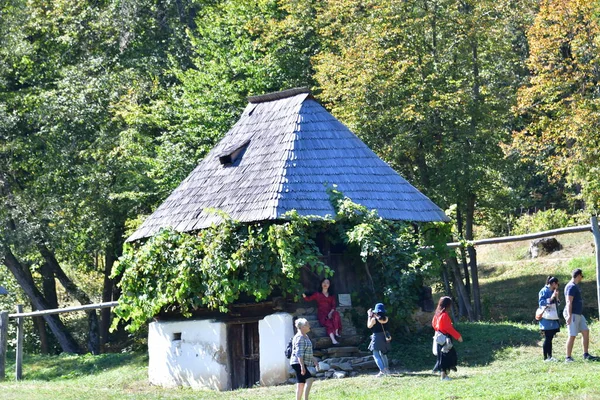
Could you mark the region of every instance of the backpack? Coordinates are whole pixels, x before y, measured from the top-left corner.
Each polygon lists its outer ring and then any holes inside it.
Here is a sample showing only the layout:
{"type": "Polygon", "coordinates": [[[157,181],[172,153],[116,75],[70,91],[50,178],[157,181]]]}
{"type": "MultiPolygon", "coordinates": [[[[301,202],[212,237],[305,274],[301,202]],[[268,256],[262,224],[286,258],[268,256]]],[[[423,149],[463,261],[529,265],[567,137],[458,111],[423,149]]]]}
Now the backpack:
{"type": "Polygon", "coordinates": [[[286,358],[290,359],[292,354],[293,344],[293,336],[289,341],[287,345],[284,353],[286,357],[286,358]]]}

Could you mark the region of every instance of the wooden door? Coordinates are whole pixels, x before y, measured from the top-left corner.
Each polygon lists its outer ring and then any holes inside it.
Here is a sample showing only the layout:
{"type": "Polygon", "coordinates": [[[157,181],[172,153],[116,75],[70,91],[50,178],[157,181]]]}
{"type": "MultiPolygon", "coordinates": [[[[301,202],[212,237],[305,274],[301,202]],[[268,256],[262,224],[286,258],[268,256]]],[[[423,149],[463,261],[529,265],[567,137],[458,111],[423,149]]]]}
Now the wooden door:
{"type": "Polygon", "coordinates": [[[231,389],[245,388],[252,387],[258,383],[260,379],[259,352],[259,339],[258,322],[248,322],[250,323],[229,324],[227,341],[229,349],[229,360],[231,379],[231,389]]]}

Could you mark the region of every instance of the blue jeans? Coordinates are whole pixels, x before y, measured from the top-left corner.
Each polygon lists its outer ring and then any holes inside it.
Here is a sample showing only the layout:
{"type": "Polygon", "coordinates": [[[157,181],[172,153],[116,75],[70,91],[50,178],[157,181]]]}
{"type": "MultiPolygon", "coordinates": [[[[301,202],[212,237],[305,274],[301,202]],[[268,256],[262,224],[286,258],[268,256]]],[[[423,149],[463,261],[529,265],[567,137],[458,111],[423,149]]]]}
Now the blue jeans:
{"type": "Polygon", "coordinates": [[[387,370],[389,366],[388,364],[388,360],[387,355],[383,354],[381,351],[377,350],[373,350],[373,356],[375,361],[377,365],[381,372],[382,371],[387,370]]]}

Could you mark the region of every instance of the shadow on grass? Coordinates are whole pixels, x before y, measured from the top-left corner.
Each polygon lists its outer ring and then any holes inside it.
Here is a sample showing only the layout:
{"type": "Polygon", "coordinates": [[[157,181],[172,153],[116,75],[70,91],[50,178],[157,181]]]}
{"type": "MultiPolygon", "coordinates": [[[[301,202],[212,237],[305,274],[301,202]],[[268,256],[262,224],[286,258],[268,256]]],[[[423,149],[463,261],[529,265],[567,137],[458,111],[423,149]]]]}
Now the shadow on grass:
{"type": "MultiPolygon", "coordinates": [[[[456,324],[456,329],[463,335],[464,343],[455,342],[459,360],[459,365],[468,366],[480,366],[489,364],[496,359],[497,354],[508,348],[524,346],[536,346],[540,338],[540,332],[534,327],[529,327],[507,322],[500,323],[479,322],[481,323],[462,323],[456,324]]],[[[393,365],[392,369],[413,371],[432,370],[437,358],[432,354],[432,345],[433,329],[429,329],[420,334],[395,342],[389,358],[399,361],[399,365],[393,365]]]]}
{"type": "Polygon", "coordinates": [[[457,350],[459,353],[459,364],[469,366],[479,366],[486,365],[495,360],[496,354],[505,349],[523,346],[536,346],[541,337],[541,335],[537,327],[529,327],[517,325],[509,323],[485,323],[465,323],[457,326],[463,336],[464,342],[457,345],[457,350]]]}
{"type": "MultiPolygon", "coordinates": [[[[123,353],[119,354],[106,354],[95,356],[90,354],[82,355],[63,354],[56,356],[28,355],[24,355],[23,364],[23,380],[38,380],[47,381],[61,379],[72,379],[106,371],[120,367],[126,364],[133,364],[143,366],[147,366],[147,355],[135,353],[123,353]]],[[[14,371],[14,361],[7,363],[7,371],[14,371]]],[[[14,360],[14,354],[9,354],[9,360],[14,360]]],[[[9,379],[13,379],[15,375],[6,377],[9,379]]]]}

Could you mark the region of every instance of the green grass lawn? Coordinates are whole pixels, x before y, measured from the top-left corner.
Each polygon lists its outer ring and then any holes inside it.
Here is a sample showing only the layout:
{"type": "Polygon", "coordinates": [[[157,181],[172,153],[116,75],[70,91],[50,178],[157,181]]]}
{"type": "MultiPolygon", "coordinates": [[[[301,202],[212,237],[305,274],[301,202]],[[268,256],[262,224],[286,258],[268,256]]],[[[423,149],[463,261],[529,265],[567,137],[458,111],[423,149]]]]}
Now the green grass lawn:
{"type": "MultiPolygon", "coordinates": [[[[575,363],[546,363],[541,360],[541,336],[533,319],[538,293],[548,275],[557,275],[563,284],[567,282],[571,270],[578,267],[584,269],[583,291],[586,315],[591,323],[591,352],[600,356],[600,325],[597,321],[595,270],[591,233],[558,236],[564,247],[560,252],[535,260],[526,259],[527,242],[515,243],[478,248],[481,290],[487,322],[473,323],[459,321],[455,326],[463,334],[464,342],[455,344],[460,358],[458,372],[450,375],[455,379],[445,383],[430,371],[435,361],[431,351],[431,333],[426,331],[406,339],[395,336],[393,358],[399,361],[396,375],[379,379],[371,375],[315,382],[311,399],[535,399],[600,399],[600,362],[583,362],[580,340],[576,342],[574,350],[575,363]]],[[[239,390],[230,392],[196,391],[188,388],[166,389],[151,386],[147,380],[147,357],[142,354],[108,354],[96,357],[90,355],[49,357],[26,355],[24,361],[24,381],[13,382],[13,364],[7,365],[8,375],[6,382],[0,382],[0,400],[18,399],[36,400],[61,399],[189,399],[258,400],[294,398],[294,385],[239,390]]],[[[554,356],[563,360],[566,332],[564,328],[554,341],[554,356]]]]}
{"type": "MultiPolygon", "coordinates": [[[[394,342],[396,358],[401,362],[398,373],[391,377],[377,378],[371,375],[337,380],[319,381],[315,383],[311,398],[319,399],[465,399],[600,398],[600,363],[582,361],[580,342],[576,343],[574,354],[576,362],[571,364],[559,363],[546,363],[541,360],[540,335],[535,326],[508,322],[456,324],[466,340],[456,345],[460,361],[458,372],[451,374],[455,380],[443,383],[430,370],[434,363],[429,335],[417,336],[412,342],[394,342]]],[[[109,354],[97,357],[88,355],[51,357],[25,356],[24,381],[14,382],[10,373],[7,381],[0,384],[0,398],[36,400],[59,399],[256,399],[293,399],[294,385],[248,389],[229,392],[197,391],[185,388],[167,389],[150,386],[147,381],[147,359],[145,355],[109,354]]],[[[565,334],[563,330],[555,340],[555,355],[562,357],[565,334]]],[[[600,355],[600,344],[595,339],[592,343],[592,351],[600,355]]],[[[591,325],[592,333],[600,332],[600,323],[591,325]]]]}

